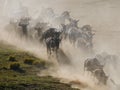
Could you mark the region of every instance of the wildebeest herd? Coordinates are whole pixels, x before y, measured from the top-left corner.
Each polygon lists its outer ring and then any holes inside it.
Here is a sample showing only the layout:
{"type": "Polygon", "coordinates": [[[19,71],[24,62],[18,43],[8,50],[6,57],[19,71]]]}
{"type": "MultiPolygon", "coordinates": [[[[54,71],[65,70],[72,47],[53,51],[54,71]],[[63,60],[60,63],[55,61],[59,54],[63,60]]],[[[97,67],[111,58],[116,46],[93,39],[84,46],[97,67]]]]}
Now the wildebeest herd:
{"type": "MultiPolygon", "coordinates": [[[[73,46],[78,48],[87,52],[92,52],[93,48],[93,39],[94,33],[92,29],[91,25],[85,25],[81,27],[78,26],[78,24],[79,20],[78,20],[71,18],[70,13],[67,11],[63,12],[61,15],[57,16],[56,17],[53,10],[49,8],[44,14],[47,15],[49,14],[50,15],[46,17],[52,18],[51,22],[39,21],[38,20],[36,21],[29,17],[22,17],[16,20],[14,20],[14,19],[10,21],[9,26],[12,26],[15,31],[19,36],[28,40],[40,42],[39,43],[46,46],[47,51],[48,55],[56,54],[56,57],[59,52],[58,51],[60,47],[60,43],[63,41],[69,41],[73,46]],[[54,23],[52,26],[51,24],[52,21],[60,27],[58,28],[54,27],[54,23]],[[64,22],[67,20],[68,23],[64,22]]],[[[100,83],[105,84],[107,83],[108,75],[107,77],[103,69],[104,65],[103,65],[99,62],[98,58],[91,58],[93,59],[89,59],[85,60],[84,65],[84,70],[92,73],[92,75],[96,77],[96,78],[99,82],[100,83]]]]}
{"type": "Polygon", "coordinates": [[[51,25],[52,23],[45,21],[38,21],[40,20],[35,21],[35,20],[27,16],[21,17],[18,19],[16,20],[12,19],[9,25],[13,26],[18,34],[22,37],[32,40],[40,42],[42,44],[44,43],[46,46],[48,54],[52,54],[53,51],[54,53],[55,51],[56,55],[59,48],[60,42],[64,40],[67,40],[76,47],[82,49],[87,52],[92,51],[93,45],[93,41],[92,43],[94,33],[93,32],[92,27],[89,25],[85,25],[81,27],[78,26],[78,21],[80,20],[76,20],[72,18],[71,19],[70,13],[67,11],[63,12],[61,15],[57,16],[55,16],[52,10],[53,9],[47,9],[47,11],[45,12],[49,13],[44,15],[46,15],[50,14],[51,15],[49,16],[46,17],[53,18],[52,22],[53,21],[60,27],[56,28],[55,26],[51,25]],[[64,22],[67,21],[68,23],[64,22]],[[52,13],[52,17],[50,17],[51,16],[52,13]]]}

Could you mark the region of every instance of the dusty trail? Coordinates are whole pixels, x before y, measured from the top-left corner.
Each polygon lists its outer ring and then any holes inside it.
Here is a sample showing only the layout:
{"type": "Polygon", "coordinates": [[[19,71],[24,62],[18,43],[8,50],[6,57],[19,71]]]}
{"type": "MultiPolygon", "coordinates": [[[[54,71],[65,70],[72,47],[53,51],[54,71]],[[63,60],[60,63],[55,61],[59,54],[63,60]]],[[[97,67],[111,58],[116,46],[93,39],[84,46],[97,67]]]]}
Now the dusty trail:
{"type": "Polygon", "coordinates": [[[58,53],[58,57],[57,60],[59,64],[64,65],[70,65],[71,63],[70,58],[66,55],[62,49],[59,49],[58,53]]]}
{"type": "MultiPolygon", "coordinates": [[[[96,85],[94,80],[93,79],[90,75],[85,74],[83,70],[84,60],[89,57],[93,57],[88,55],[87,55],[83,53],[80,49],[74,47],[68,42],[67,41],[60,45],[60,50],[58,52],[58,59],[51,60],[51,61],[49,60],[46,52],[46,48],[38,43],[34,42],[34,43],[30,40],[20,39],[22,38],[16,37],[16,34],[7,32],[3,32],[2,34],[1,32],[1,37],[0,39],[5,42],[16,47],[20,50],[22,50],[27,51],[40,58],[42,58],[47,61],[52,62],[55,64],[54,66],[50,68],[46,71],[43,71],[42,74],[41,73],[37,75],[49,75],[50,75],[57,78],[60,78],[61,82],[65,83],[69,83],[72,84],[72,87],[76,87],[81,89],[82,90],[110,90],[109,86],[110,87],[114,88],[119,88],[119,86],[118,81],[116,85],[114,85],[109,81],[107,82],[111,83],[105,87],[106,86],[98,86],[96,85]],[[5,36],[9,36],[7,38],[3,37],[5,36]],[[15,37],[17,38],[14,38],[15,37]]],[[[110,70],[109,73],[115,68],[113,67],[108,64],[109,65],[105,67],[106,72],[108,72],[108,70],[110,70]]],[[[115,72],[113,73],[116,73],[113,78],[114,79],[116,84],[116,78],[118,74],[115,72]]],[[[116,69],[119,69],[119,67],[116,67],[116,69]]],[[[109,63],[112,65],[113,62],[109,63]]],[[[115,64],[118,63],[117,61],[115,64]]],[[[113,90],[115,90],[114,89],[110,89],[113,90]]],[[[112,77],[112,74],[111,75],[112,77]]],[[[116,89],[117,90],[119,89],[116,89]]]]}
{"type": "MultiPolygon", "coordinates": [[[[51,60],[55,65],[51,68],[46,71],[42,71],[44,72],[37,75],[50,75],[57,78],[60,78],[61,82],[65,83],[69,83],[72,84],[72,87],[76,87],[81,89],[82,90],[110,90],[110,89],[109,86],[97,86],[95,83],[95,82],[91,76],[84,74],[83,68],[84,60],[89,57],[92,57],[83,53],[80,49],[74,47],[68,42],[64,42],[64,46],[63,44],[61,45],[60,46],[61,49],[58,52],[58,59],[51,60]]],[[[0,39],[5,42],[16,47],[20,50],[22,50],[27,51],[40,58],[42,58],[48,61],[51,61],[47,58],[46,48],[38,43],[27,40],[29,41],[24,40],[26,39],[21,39],[14,34],[10,34],[7,32],[5,32],[1,34],[1,38],[0,39]],[[5,38],[4,36],[8,36],[10,38],[5,38]],[[14,38],[15,37],[17,38],[14,38]]],[[[113,68],[112,66],[107,66],[105,67],[106,73],[109,69],[109,74],[113,68]],[[110,71],[109,67],[111,67],[111,69],[110,71]]],[[[108,84],[113,88],[119,88],[119,84],[114,85],[109,81],[112,84],[108,84]],[[115,87],[112,87],[113,86],[115,87]]],[[[117,73],[116,73],[113,79],[115,79],[115,76],[117,76],[117,73]]],[[[116,67],[116,69],[119,69],[119,67],[116,67]]],[[[115,82],[116,84],[116,79],[115,82]]],[[[113,89],[112,89],[111,90],[115,90],[113,89]]],[[[117,90],[119,89],[115,89],[117,90]]],[[[111,63],[112,65],[112,62],[111,63]]]]}
{"type": "MultiPolygon", "coordinates": [[[[71,83],[74,87],[78,87],[82,90],[120,90],[120,65],[120,59],[116,60],[117,61],[111,60],[107,60],[107,63],[104,69],[107,75],[109,75],[114,81],[114,85],[109,79],[107,86],[97,86],[93,80],[92,76],[86,75],[84,74],[83,67],[85,59],[90,57],[94,57],[96,53],[107,52],[111,54],[120,55],[120,47],[119,49],[120,43],[118,42],[120,38],[119,26],[120,20],[118,19],[120,15],[119,10],[119,0],[114,0],[116,1],[110,0],[101,1],[91,0],[92,1],[78,0],[74,1],[70,0],[55,0],[55,2],[53,2],[49,0],[19,0],[11,0],[11,2],[8,1],[10,0],[0,0],[0,11],[2,12],[0,15],[0,20],[1,18],[0,25],[0,40],[11,45],[15,46],[17,49],[30,52],[31,53],[37,57],[42,58],[47,61],[50,61],[47,56],[46,49],[45,47],[38,42],[34,42],[30,40],[27,40],[23,38],[20,38],[16,33],[11,30],[7,32],[5,31],[5,27],[8,23],[11,18],[17,17],[17,18],[24,14],[26,15],[30,14],[30,15],[34,20],[38,18],[40,13],[38,12],[40,11],[45,7],[51,7],[55,9],[58,13],[65,10],[71,10],[76,18],[80,18],[80,26],[84,24],[91,24],[94,28],[96,30],[96,34],[94,38],[94,54],[90,54],[90,55],[86,54],[79,49],[74,47],[68,42],[64,42],[60,47],[61,49],[59,50],[58,59],[52,60],[51,60],[51,62],[55,62],[56,65],[41,74],[46,75],[51,75],[53,76],[61,79],[61,82],[67,83],[71,83]],[[48,72],[47,74],[45,73],[48,72]]],[[[45,19],[46,20],[49,18],[45,19]]]]}

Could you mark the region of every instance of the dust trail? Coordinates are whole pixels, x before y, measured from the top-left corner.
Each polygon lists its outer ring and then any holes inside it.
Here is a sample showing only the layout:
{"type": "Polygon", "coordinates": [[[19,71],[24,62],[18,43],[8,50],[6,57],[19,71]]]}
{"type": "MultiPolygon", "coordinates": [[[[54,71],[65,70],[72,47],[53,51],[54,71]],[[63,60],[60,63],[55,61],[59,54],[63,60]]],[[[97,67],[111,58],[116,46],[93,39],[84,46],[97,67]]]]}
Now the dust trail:
{"type": "MultiPolygon", "coordinates": [[[[120,63],[118,58],[114,63],[114,60],[108,60],[106,61],[107,63],[105,67],[104,68],[105,71],[110,77],[113,81],[109,80],[107,86],[97,86],[93,80],[93,77],[90,76],[85,74],[83,70],[83,67],[85,59],[91,57],[95,57],[95,54],[92,55],[92,54],[89,55],[82,52],[81,49],[76,48],[68,42],[62,42],[62,43],[60,47],[68,58],[67,60],[68,60],[73,64],[69,65],[61,64],[62,65],[56,64],[56,66],[54,67],[49,69],[49,71],[45,72],[43,72],[43,74],[46,73],[49,75],[49,74],[53,76],[61,79],[61,82],[67,83],[71,83],[73,86],[74,87],[80,87],[81,89],[82,90],[119,90],[120,88],[120,79],[119,74],[120,76],[119,67],[120,69],[119,65],[120,63]]],[[[15,46],[21,50],[28,51],[40,58],[47,60],[47,57],[46,48],[39,44],[39,42],[34,42],[30,40],[27,40],[23,38],[20,38],[16,33],[11,30],[9,31],[5,31],[5,27],[9,22],[10,18],[16,17],[17,18],[21,17],[22,15],[28,15],[29,12],[30,17],[31,17],[35,19],[39,16],[39,11],[43,9],[42,6],[47,7],[51,6],[52,8],[54,3],[55,4],[57,4],[54,6],[58,8],[56,8],[54,9],[58,12],[67,9],[71,10],[70,9],[74,12],[77,10],[77,14],[76,12],[75,16],[78,16],[78,4],[76,9],[75,9],[71,6],[70,8],[69,4],[68,7],[64,8],[63,8],[59,5],[58,5],[60,2],[61,6],[64,2],[63,0],[55,0],[55,2],[53,2],[46,0],[35,0],[37,1],[29,0],[21,0],[15,1],[16,0],[11,0],[11,3],[6,2],[9,0],[6,0],[3,5],[4,8],[0,8],[1,11],[3,11],[1,15],[0,14],[0,19],[3,21],[0,21],[0,40],[15,46]],[[28,7],[28,10],[25,10],[27,9],[21,7],[21,4],[18,3],[21,1],[23,5],[23,6],[28,7]],[[24,14],[24,10],[26,11],[28,11],[24,14]],[[37,4],[42,3],[39,5],[37,4]],[[51,3],[50,4],[50,5],[47,4],[51,3]],[[19,15],[17,14],[18,12],[19,14],[19,15]],[[17,12],[16,14],[14,13],[17,12]]],[[[109,25],[109,24],[105,26],[101,20],[105,21],[105,23],[110,21],[108,20],[111,19],[107,17],[107,13],[109,15],[111,15],[110,12],[106,12],[106,16],[105,17],[103,13],[102,15],[102,19],[97,18],[97,21],[95,21],[93,17],[95,16],[99,17],[98,14],[94,13],[93,16],[89,16],[87,12],[88,11],[90,10],[92,12],[96,11],[100,9],[100,12],[98,13],[102,13],[102,11],[100,7],[100,5],[97,6],[99,6],[98,8],[94,10],[94,6],[90,8],[93,10],[87,9],[91,7],[90,6],[82,8],[80,8],[82,14],[79,15],[86,15],[89,17],[83,18],[79,18],[81,19],[80,23],[83,24],[85,23],[85,25],[87,21],[97,27],[96,29],[104,31],[106,28],[107,29],[111,29],[111,28],[106,26],[113,26],[111,27],[113,27],[116,22],[114,21],[112,21],[112,25],[111,24],[109,25]],[[83,12],[85,11],[86,13],[83,12]]],[[[111,44],[114,42],[118,42],[118,40],[115,41],[116,37],[107,36],[109,37],[103,37],[101,36],[106,36],[104,32],[104,34],[98,33],[97,34],[94,41],[95,47],[94,46],[95,53],[101,53],[102,51],[106,51],[113,54],[116,53],[119,55],[117,49],[119,49],[119,47],[117,45],[111,44]],[[115,39],[110,39],[114,37],[115,39]],[[118,47],[116,49],[115,45],[116,46],[118,47]],[[110,47],[109,45],[110,43],[110,47]]],[[[86,5],[84,1],[80,0],[80,1],[86,5]]],[[[107,11],[111,11],[103,5],[105,7],[102,7],[109,10],[107,11]]],[[[115,17],[113,16],[109,16],[113,18],[115,17]]],[[[116,17],[115,19],[118,23],[120,22],[116,20],[116,17]]],[[[65,2],[66,3],[69,0],[65,1],[65,2]]],[[[83,5],[81,5],[81,7],[85,6],[83,5]]],[[[116,24],[116,28],[118,29],[117,26],[116,24]]],[[[72,1],[71,1],[72,3],[74,2],[72,1]]],[[[67,5],[63,5],[66,6],[68,6],[67,5]]]]}

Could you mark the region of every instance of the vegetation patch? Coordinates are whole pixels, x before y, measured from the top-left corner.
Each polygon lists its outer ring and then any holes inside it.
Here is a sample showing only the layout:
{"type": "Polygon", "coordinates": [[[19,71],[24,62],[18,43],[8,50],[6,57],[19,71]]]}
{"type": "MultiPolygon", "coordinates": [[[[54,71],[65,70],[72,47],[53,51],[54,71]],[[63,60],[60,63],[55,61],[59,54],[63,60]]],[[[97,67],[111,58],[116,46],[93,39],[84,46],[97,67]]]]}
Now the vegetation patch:
{"type": "Polygon", "coordinates": [[[16,50],[11,46],[7,45],[5,48],[5,45],[0,45],[0,90],[78,90],[76,89],[71,88],[69,84],[66,84],[60,83],[58,79],[51,77],[47,76],[45,77],[41,77],[37,76],[37,73],[40,72],[41,68],[43,69],[47,69],[44,67],[48,67],[50,64],[41,59],[38,58],[33,56],[33,55],[27,52],[24,52],[16,50]]]}
{"type": "Polygon", "coordinates": [[[24,63],[27,64],[32,65],[34,61],[34,59],[28,58],[24,60],[24,63]]]}
{"type": "Polygon", "coordinates": [[[19,70],[20,68],[20,64],[18,63],[14,63],[10,64],[10,69],[15,70],[19,70]]]}
{"type": "Polygon", "coordinates": [[[46,62],[44,61],[36,61],[32,64],[34,65],[38,68],[45,68],[46,64],[46,62]]]}
{"type": "Polygon", "coordinates": [[[15,62],[16,60],[17,59],[13,56],[10,56],[8,60],[12,62],[15,62]]]}

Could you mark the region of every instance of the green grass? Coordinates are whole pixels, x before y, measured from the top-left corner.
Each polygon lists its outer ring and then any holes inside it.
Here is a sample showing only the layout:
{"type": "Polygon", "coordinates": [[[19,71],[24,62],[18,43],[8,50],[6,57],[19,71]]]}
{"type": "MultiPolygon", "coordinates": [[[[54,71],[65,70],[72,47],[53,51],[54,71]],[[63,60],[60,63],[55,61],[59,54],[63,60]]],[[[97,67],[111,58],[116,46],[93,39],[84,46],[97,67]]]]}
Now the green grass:
{"type": "Polygon", "coordinates": [[[24,52],[20,51],[9,45],[0,44],[0,90],[75,90],[77,89],[72,89],[69,84],[66,84],[60,83],[58,79],[49,76],[43,77],[41,77],[37,76],[37,72],[39,72],[41,70],[46,68],[48,64],[48,63],[43,60],[33,56],[34,55],[27,53],[29,52],[24,52]],[[14,70],[10,69],[10,65],[14,64],[15,63],[19,63],[20,65],[20,70],[14,70]],[[32,60],[34,61],[30,64],[25,63],[26,58],[28,60],[32,60]],[[10,57],[14,58],[16,60],[14,61],[9,61],[10,57]]]}

